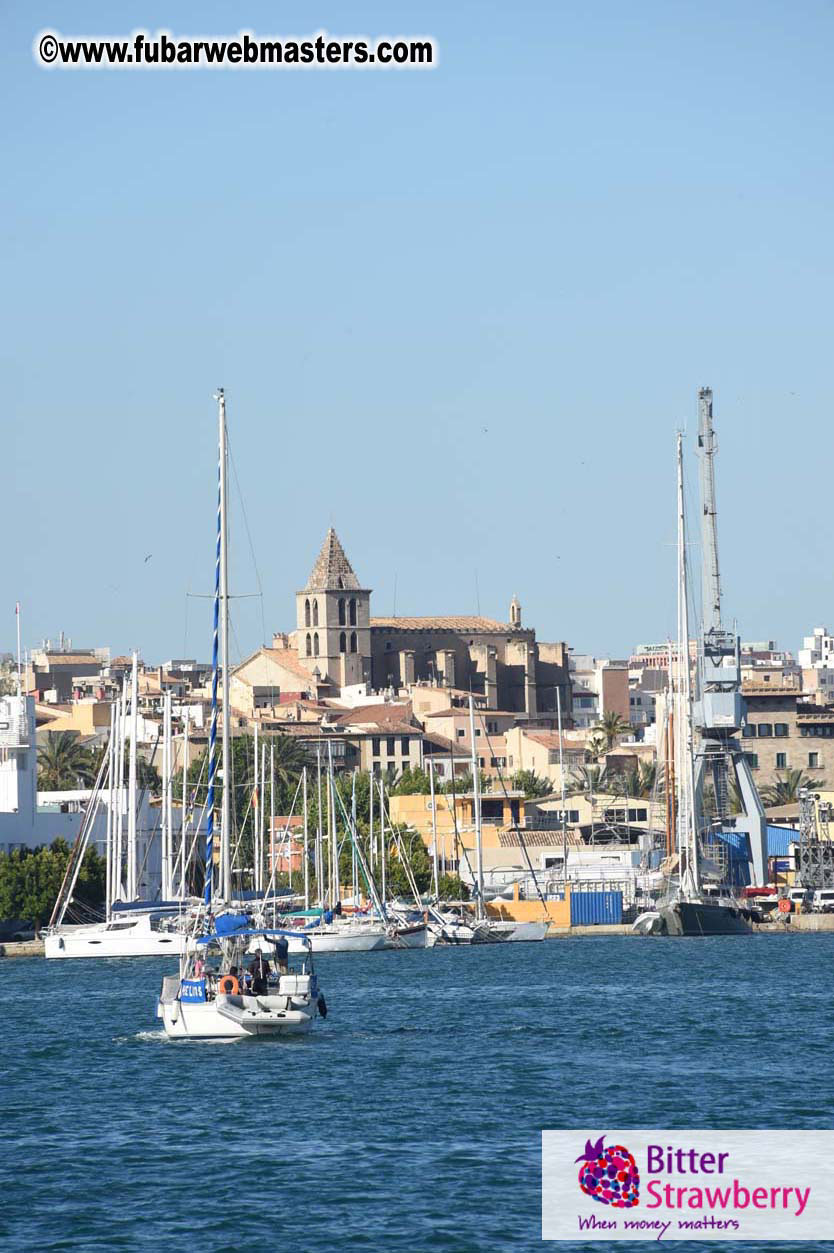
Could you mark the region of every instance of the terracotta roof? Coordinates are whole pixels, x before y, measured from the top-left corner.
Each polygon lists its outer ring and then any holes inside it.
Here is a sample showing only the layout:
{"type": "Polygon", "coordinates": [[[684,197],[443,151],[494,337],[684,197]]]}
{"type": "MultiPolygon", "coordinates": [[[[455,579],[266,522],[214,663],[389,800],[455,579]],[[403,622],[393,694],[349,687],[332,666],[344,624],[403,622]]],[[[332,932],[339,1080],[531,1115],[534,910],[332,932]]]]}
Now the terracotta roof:
{"type": "Polygon", "coordinates": [[[264,646],[247,658],[231,671],[232,675],[237,675],[242,668],[262,656],[304,681],[306,688],[314,685],[313,676],[298,659],[297,655],[293,649],[269,648],[264,646]]]}
{"type": "Polygon", "coordinates": [[[371,617],[370,622],[371,627],[395,630],[444,630],[479,633],[490,632],[506,633],[514,630],[507,624],[480,616],[453,615],[449,616],[404,617],[371,617]]]}
{"type": "MultiPolygon", "coordinates": [[[[100,667],[107,664],[93,654],[85,653],[74,654],[70,653],[43,653],[46,667],[51,669],[56,666],[77,665],[96,665],[100,667]]],[[[35,660],[35,668],[40,668],[39,662],[35,660]]]]}
{"type": "MultiPolygon", "coordinates": [[[[558,732],[544,731],[524,731],[525,737],[550,750],[558,750],[560,746],[560,737],[558,732]]],[[[585,747],[584,741],[580,739],[568,739],[564,735],[561,739],[561,746],[563,751],[574,751],[584,753],[585,747]]]]}
{"type": "Polygon", "coordinates": [[[340,715],[335,721],[340,728],[357,727],[378,728],[392,731],[397,728],[416,730],[420,729],[414,722],[411,702],[398,705],[383,704],[358,707],[340,715]]]}
{"type": "Polygon", "coordinates": [[[330,527],[323,544],[304,589],[306,591],[335,590],[360,590],[360,585],[334,529],[330,527]]]}

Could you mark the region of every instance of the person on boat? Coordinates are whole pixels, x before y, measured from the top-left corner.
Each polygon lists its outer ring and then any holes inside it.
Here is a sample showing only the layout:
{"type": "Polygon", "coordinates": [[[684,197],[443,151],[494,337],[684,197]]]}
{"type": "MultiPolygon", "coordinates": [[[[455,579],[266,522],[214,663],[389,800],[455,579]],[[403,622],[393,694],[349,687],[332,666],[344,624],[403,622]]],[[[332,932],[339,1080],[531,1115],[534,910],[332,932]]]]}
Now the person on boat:
{"type": "Polygon", "coordinates": [[[251,978],[251,990],[253,995],[265,995],[268,991],[269,965],[262,953],[258,953],[251,963],[249,971],[251,978]]]}
{"type": "Polygon", "coordinates": [[[279,936],[276,940],[275,944],[276,952],[276,957],[279,973],[284,974],[288,973],[288,956],[289,948],[287,939],[283,936],[279,936]]]}
{"type": "Polygon", "coordinates": [[[199,979],[203,977],[205,966],[203,958],[199,956],[195,958],[194,965],[194,978],[199,979]]]}

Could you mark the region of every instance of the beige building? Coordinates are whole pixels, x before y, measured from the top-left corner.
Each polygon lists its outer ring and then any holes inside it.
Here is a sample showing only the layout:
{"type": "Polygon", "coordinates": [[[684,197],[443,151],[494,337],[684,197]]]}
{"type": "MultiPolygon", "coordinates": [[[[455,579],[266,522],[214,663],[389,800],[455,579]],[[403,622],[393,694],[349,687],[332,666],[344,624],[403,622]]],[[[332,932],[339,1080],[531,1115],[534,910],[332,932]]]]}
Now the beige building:
{"type": "Polygon", "coordinates": [[[566,718],[570,712],[570,688],[566,646],[562,643],[537,643],[534,630],[522,626],[520,602],[513,598],[507,623],[474,614],[421,617],[371,617],[371,590],[361,585],[333,528],[328,533],[305,586],[296,596],[296,627],[286,641],[323,695],[337,696],[342,689],[361,686],[376,693],[410,691],[417,685],[471,690],[493,709],[502,709],[531,717],[556,711],[558,689],[566,718]]]}
{"type": "MultiPolygon", "coordinates": [[[[507,769],[512,775],[521,770],[532,771],[541,778],[550,781],[554,791],[558,791],[562,784],[560,765],[560,737],[557,731],[517,726],[505,732],[507,752],[507,769]]],[[[561,761],[564,767],[566,786],[570,780],[571,772],[582,766],[585,760],[585,733],[563,732],[561,739],[561,761]]]]}
{"type": "Polygon", "coordinates": [[[758,788],[774,783],[779,773],[789,769],[800,769],[815,781],[817,788],[834,781],[834,707],[825,707],[803,702],[797,685],[778,687],[763,683],[744,685],[744,696],[747,708],[747,718],[741,733],[742,742],[758,788]]]}

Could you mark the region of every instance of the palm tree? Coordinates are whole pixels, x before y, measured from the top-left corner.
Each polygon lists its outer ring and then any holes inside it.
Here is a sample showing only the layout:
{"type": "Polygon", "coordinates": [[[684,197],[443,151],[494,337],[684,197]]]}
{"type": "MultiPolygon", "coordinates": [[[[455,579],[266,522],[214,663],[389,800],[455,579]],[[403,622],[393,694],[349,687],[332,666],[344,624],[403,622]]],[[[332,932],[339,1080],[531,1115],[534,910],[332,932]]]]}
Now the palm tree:
{"type": "Polygon", "coordinates": [[[267,741],[267,767],[269,771],[273,750],[276,786],[280,785],[286,791],[293,791],[308,759],[306,748],[300,740],[290,735],[276,735],[267,741]]]}
{"type": "Polygon", "coordinates": [[[567,790],[568,794],[587,794],[606,790],[610,782],[605,766],[593,765],[585,765],[571,769],[567,790]]]}
{"type": "Polygon", "coordinates": [[[41,790],[58,791],[91,784],[95,776],[95,756],[81,745],[78,733],[67,731],[47,731],[45,740],[38,748],[38,785],[41,790]]]}
{"type": "Polygon", "coordinates": [[[607,711],[593,729],[605,738],[606,747],[609,751],[614,747],[619,739],[631,731],[630,724],[622,718],[620,714],[614,711],[607,711]]]}
{"type": "Polygon", "coordinates": [[[658,769],[657,763],[652,761],[640,761],[634,768],[626,772],[622,777],[623,787],[627,796],[637,799],[647,799],[653,797],[656,786],[660,792],[663,788],[663,771],[658,769]]]}
{"type": "Polygon", "coordinates": [[[519,770],[512,777],[512,788],[523,791],[525,798],[535,798],[550,795],[554,790],[551,781],[538,775],[532,770],[519,770]]]}
{"type": "Polygon", "coordinates": [[[775,783],[761,790],[761,798],[766,806],[776,806],[796,803],[799,798],[799,792],[803,789],[817,789],[823,786],[823,780],[809,777],[800,769],[789,769],[777,774],[775,783]]]}
{"type": "Polygon", "coordinates": [[[585,750],[586,756],[589,761],[597,761],[606,748],[606,740],[604,735],[600,732],[598,728],[593,728],[587,738],[585,744],[585,750]]]}

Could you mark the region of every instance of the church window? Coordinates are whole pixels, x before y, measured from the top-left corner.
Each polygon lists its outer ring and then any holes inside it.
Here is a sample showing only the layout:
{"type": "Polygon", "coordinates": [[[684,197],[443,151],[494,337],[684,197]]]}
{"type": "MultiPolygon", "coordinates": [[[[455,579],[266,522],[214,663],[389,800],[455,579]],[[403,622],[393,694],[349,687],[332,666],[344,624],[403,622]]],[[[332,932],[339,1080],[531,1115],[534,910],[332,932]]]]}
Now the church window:
{"type": "Polygon", "coordinates": [[[310,634],[308,633],[306,637],[306,656],[312,656],[312,643],[310,634]]]}
{"type": "Polygon", "coordinates": [[[314,655],[319,657],[319,637],[318,632],[314,632],[313,641],[314,655]]]}
{"type": "Polygon", "coordinates": [[[305,626],[310,628],[311,622],[311,612],[310,603],[309,599],[305,599],[305,626]]]}
{"type": "Polygon", "coordinates": [[[351,626],[356,625],[357,618],[356,617],[356,598],[351,598],[349,602],[349,621],[351,626]]]}
{"type": "Polygon", "coordinates": [[[319,609],[317,600],[314,600],[312,607],[312,616],[313,614],[312,622],[313,626],[319,626],[319,609]]]}
{"type": "Polygon", "coordinates": [[[339,649],[340,653],[346,653],[346,633],[341,631],[339,638],[339,649]]]}
{"type": "Polygon", "coordinates": [[[350,653],[357,653],[357,633],[353,631],[350,636],[350,653]]]}
{"type": "Polygon", "coordinates": [[[345,625],[346,621],[346,611],[344,598],[340,598],[338,604],[338,621],[339,625],[345,625]]]}

